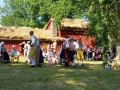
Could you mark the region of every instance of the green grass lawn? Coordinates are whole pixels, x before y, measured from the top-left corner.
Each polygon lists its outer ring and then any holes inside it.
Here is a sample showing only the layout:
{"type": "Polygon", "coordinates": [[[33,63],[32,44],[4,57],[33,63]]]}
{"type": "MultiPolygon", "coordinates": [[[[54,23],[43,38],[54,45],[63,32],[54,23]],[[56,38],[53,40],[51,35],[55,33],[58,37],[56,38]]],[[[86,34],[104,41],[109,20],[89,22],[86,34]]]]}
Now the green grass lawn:
{"type": "MultiPolygon", "coordinates": [[[[47,64],[47,62],[46,60],[43,66],[42,64],[42,67],[31,68],[29,67],[31,66],[24,63],[25,62],[23,57],[20,58],[20,63],[16,63],[12,64],[11,63],[5,64],[1,64],[0,62],[0,90],[120,90],[120,70],[107,70],[102,67],[102,62],[100,61],[84,61],[85,66],[78,66],[75,68],[70,67],[72,66],[66,67],[62,67],[64,66],[58,65],[52,66],[47,64]]],[[[77,64],[77,61],[76,62],[77,64]]]]}

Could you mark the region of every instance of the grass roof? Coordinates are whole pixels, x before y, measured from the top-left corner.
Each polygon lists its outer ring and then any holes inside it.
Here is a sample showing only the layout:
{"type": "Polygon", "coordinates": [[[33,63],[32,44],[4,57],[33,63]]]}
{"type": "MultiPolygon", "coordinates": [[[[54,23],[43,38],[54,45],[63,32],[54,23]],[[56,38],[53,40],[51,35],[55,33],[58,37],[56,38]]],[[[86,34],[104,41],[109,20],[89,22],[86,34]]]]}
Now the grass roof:
{"type": "Polygon", "coordinates": [[[29,31],[33,30],[34,31],[34,35],[41,39],[48,40],[62,40],[62,38],[60,37],[53,37],[52,34],[51,30],[40,29],[38,28],[24,27],[0,27],[0,38],[11,39],[20,39],[29,40],[30,39],[29,32],[29,31]]]}
{"type": "Polygon", "coordinates": [[[87,21],[80,19],[75,19],[63,18],[61,22],[61,26],[59,27],[66,27],[77,28],[81,28],[86,29],[84,28],[89,28],[89,23],[87,21]]]}

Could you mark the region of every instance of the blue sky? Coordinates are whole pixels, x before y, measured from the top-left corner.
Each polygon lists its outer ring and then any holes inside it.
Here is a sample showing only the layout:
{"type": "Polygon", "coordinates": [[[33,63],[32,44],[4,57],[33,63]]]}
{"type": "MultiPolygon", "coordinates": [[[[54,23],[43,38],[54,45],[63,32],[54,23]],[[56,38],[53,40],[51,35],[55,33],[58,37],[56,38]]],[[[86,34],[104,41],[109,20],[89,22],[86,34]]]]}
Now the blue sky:
{"type": "Polygon", "coordinates": [[[4,0],[0,0],[0,6],[4,6],[3,5],[4,0]]]}
{"type": "MultiPolygon", "coordinates": [[[[4,6],[3,5],[4,0],[0,0],[0,6],[4,6]]],[[[0,24],[0,26],[1,26],[1,25],[0,24]]]]}

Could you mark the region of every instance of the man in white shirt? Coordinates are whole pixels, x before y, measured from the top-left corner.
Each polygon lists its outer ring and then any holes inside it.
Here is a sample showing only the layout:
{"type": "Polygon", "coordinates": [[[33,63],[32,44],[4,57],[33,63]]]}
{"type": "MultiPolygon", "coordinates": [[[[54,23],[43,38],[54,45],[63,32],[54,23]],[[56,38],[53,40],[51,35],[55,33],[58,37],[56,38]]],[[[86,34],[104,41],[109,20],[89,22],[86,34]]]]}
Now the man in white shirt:
{"type": "Polygon", "coordinates": [[[37,49],[37,37],[35,36],[34,35],[33,31],[31,31],[29,32],[30,36],[30,40],[32,42],[30,44],[31,46],[30,51],[28,57],[32,62],[31,68],[32,67],[36,67],[35,64],[36,66],[35,60],[37,49]]]}
{"type": "Polygon", "coordinates": [[[76,64],[74,60],[74,56],[76,52],[77,47],[78,49],[78,44],[77,44],[75,40],[74,42],[74,39],[70,37],[69,40],[69,50],[70,60],[72,64],[73,67],[76,67],[76,64]]]}

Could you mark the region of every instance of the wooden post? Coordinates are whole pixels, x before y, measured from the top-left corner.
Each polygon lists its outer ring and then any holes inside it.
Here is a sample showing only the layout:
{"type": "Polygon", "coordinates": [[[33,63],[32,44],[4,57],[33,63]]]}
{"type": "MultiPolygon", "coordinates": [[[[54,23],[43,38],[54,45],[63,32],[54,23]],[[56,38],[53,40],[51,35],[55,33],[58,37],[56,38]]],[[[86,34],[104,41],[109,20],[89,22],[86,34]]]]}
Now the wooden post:
{"type": "Polygon", "coordinates": [[[52,36],[55,37],[57,36],[57,29],[54,24],[54,20],[52,18],[51,21],[51,26],[52,36]]]}

